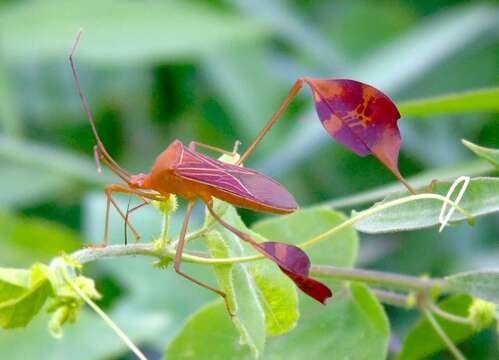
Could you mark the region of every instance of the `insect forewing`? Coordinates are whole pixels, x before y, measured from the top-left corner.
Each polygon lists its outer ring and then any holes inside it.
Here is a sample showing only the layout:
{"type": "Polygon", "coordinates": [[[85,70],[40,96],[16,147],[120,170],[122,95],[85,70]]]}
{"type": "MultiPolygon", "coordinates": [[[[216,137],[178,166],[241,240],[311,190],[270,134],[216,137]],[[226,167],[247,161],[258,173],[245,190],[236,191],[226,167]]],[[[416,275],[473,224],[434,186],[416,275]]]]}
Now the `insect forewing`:
{"type": "Polygon", "coordinates": [[[291,211],[296,210],[298,206],[293,196],[281,185],[276,181],[269,177],[254,170],[229,164],[216,160],[204,155],[190,150],[184,147],[184,152],[181,159],[175,168],[175,173],[184,178],[206,184],[216,188],[233,194],[239,197],[259,203],[273,208],[291,211]]]}

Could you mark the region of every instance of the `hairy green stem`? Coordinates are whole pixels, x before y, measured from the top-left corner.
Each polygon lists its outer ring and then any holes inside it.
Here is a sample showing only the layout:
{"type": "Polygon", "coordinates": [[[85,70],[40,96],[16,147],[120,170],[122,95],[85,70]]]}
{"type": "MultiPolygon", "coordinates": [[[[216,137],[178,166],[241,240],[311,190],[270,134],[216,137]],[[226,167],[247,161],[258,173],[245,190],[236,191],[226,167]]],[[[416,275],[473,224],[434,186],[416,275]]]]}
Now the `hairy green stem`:
{"type": "MultiPolygon", "coordinates": [[[[361,281],[388,287],[392,287],[400,289],[421,291],[430,290],[436,287],[444,288],[447,284],[444,280],[432,280],[402,275],[356,269],[344,269],[329,267],[314,266],[311,273],[321,276],[334,277],[341,280],[361,281]]],[[[134,244],[126,246],[115,245],[104,248],[88,248],[76,252],[71,256],[81,263],[85,263],[105,258],[135,255],[142,255],[163,258],[174,258],[176,250],[172,245],[166,248],[152,244],[134,244]]],[[[314,245],[363,219],[389,208],[413,201],[424,199],[436,199],[449,204],[467,216],[472,216],[452,201],[443,196],[435,194],[418,194],[395,200],[361,212],[342,223],[321,234],[298,245],[303,248],[314,245]]],[[[184,252],[181,257],[184,261],[208,265],[231,264],[253,261],[263,259],[262,255],[228,258],[210,258],[205,253],[184,252]]],[[[210,228],[205,226],[200,229],[190,233],[186,238],[193,239],[201,236],[210,228]]]]}
{"type": "Polygon", "coordinates": [[[374,288],[370,288],[371,292],[377,297],[380,302],[391,305],[408,309],[415,307],[411,303],[409,295],[378,289],[374,288]]]}
{"type": "MultiPolygon", "coordinates": [[[[448,204],[455,208],[466,216],[471,217],[469,213],[457,205],[452,201],[443,196],[435,194],[421,194],[410,196],[392,201],[361,212],[340,224],[321,234],[298,245],[299,247],[304,248],[311,246],[323,241],[342,230],[351,226],[357,222],[386,209],[406,203],[423,199],[436,199],[448,204]]],[[[210,258],[202,256],[197,256],[192,253],[190,254],[184,252],[182,259],[188,262],[192,262],[202,264],[220,265],[225,264],[232,264],[259,260],[265,257],[262,255],[257,255],[240,257],[224,258],[210,258]]],[[[209,230],[211,226],[205,226],[187,235],[187,241],[201,236],[209,230]]],[[[171,245],[168,249],[160,249],[160,256],[165,257],[174,257],[175,251],[171,245]]],[[[159,256],[154,254],[149,254],[152,250],[149,248],[140,247],[137,251],[144,251],[144,253],[136,253],[140,255],[144,255],[159,256]]],[[[172,245],[177,243],[175,241],[172,245]]]]}
{"type": "Polygon", "coordinates": [[[119,327],[106,313],[85,294],[72,280],[63,270],[63,275],[64,279],[77,294],[91,307],[116,334],[138,358],[140,360],[147,360],[146,356],[142,352],[119,327]]]}
{"type": "MultiPolygon", "coordinates": [[[[448,287],[447,281],[443,279],[431,279],[385,272],[367,270],[352,268],[343,268],[328,266],[317,266],[311,266],[311,273],[316,276],[333,278],[338,280],[353,281],[358,281],[382,287],[411,291],[429,291],[435,289],[445,292],[448,287]]],[[[161,258],[169,257],[173,259],[175,255],[174,250],[161,248],[152,244],[131,244],[126,246],[122,245],[112,245],[105,248],[90,248],[79,250],[71,255],[72,258],[82,264],[84,264],[102,259],[136,255],[140,255],[161,258]]],[[[205,264],[209,264],[213,265],[213,260],[219,260],[210,258],[206,253],[200,252],[184,252],[183,257],[183,261],[205,264]]]]}
{"type": "Polygon", "coordinates": [[[322,241],[344,229],[368,217],[392,207],[419,200],[432,199],[436,199],[448,204],[456,209],[468,218],[472,218],[472,215],[468,212],[460,207],[454,202],[441,195],[428,193],[423,194],[413,195],[391,201],[368,209],[358,213],[341,224],[325,232],[314,238],[304,242],[299,245],[300,247],[305,248],[313,245],[322,241]]]}
{"type": "Polygon", "coordinates": [[[342,268],[330,266],[314,265],[311,268],[311,274],[320,277],[324,277],[352,281],[357,281],[387,288],[402,289],[409,291],[426,292],[435,289],[445,291],[449,286],[447,281],[443,279],[431,279],[385,272],[369,270],[359,269],[342,268]]]}
{"type": "Polygon", "coordinates": [[[431,311],[437,315],[450,321],[460,323],[466,325],[471,325],[471,321],[468,319],[464,317],[452,314],[442,309],[436,304],[432,302],[429,302],[427,306],[431,311]]]}

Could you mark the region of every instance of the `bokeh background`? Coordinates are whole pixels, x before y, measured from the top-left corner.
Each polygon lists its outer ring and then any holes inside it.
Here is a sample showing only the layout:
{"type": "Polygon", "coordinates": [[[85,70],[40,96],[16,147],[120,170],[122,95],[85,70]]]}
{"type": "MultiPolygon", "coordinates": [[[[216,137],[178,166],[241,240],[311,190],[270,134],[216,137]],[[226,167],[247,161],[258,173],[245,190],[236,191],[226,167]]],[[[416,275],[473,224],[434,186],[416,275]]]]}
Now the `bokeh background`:
{"type": "MultiPolygon", "coordinates": [[[[97,174],[92,157],[93,138],[72,81],[67,55],[79,27],[85,28],[77,59],[83,84],[105,145],[121,165],[132,172],[147,172],[157,154],[176,138],[186,143],[195,140],[230,149],[237,138],[247,147],[281,102],[298,76],[352,78],[374,85],[398,101],[499,85],[499,9],[496,2],[464,1],[299,1],[232,0],[175,2],[171,1],[9,1],[0,4],[0,266],[25,267],[36,261],[48,261],[55,256],[101,240],[104,217],[103,185],[117,180],[108,172],[97,174]]],[[[309,90],[305,88],[282,119],[246,164],[282,181],[304,207],[326,202],[345,212],[369,206],[376,197],[366,196],[367,202],[352,202],[352,196],[394,183],[392,175],[372,157],[360,158],[331,140],[322,129],[313,111],[309,90]]],[[[88,267],[85,274],[94,277],[104,297],[100,304],[153,359],[158,358],[188,315],[214,297],[180,278],[171,272],[154,269],[149,258],[108,260],[88,267]]],[[[403,273],[440,275],[496,264],[499,258],[498,217],[481,218],[475,227],[448,228],[441,236],[434,229],[386,236],[361,236],[359,266],[403,273]]],[[[485,172],[460,142],[461,137],[485,146],[499,147],[499,124],[496,113],[472,113],[463,115],[404,118],[399,122],[404,140],[399,167],[406,176],[423,174],[423,180],[485,172]]],[[[42,315],[25,330],[0,332],[0,355],[6,359],[62,359],[131,359],[123,345],[101,321],[88,310],[77,325],[67,327],[62,342],[51,338],[46,329],[47,316],[42,315]]],[[[464,345],[478,358],[495,358],[498,350],[493,331],[478,334],[464,345]]],[[[160,233],[160,218],[152,208],[132,215],[146,242],[160,233]]],[[[392,350],[397,351],[403,333],[418,314],[389,308],[393,331],[392,350]]],[[[123,242],[123,223],[112,217],[111,243],[123,242]]],[[[208,269],[192,267],[187,271],[210,278],[208,269]]],[[[249,224],[263,215],[242,211],[249,224]]],[[[201,221],[202,209],[197,209],[197,221],[201,221]]],[[[127,196],[119,200],[126,208],[127,196]]]]}

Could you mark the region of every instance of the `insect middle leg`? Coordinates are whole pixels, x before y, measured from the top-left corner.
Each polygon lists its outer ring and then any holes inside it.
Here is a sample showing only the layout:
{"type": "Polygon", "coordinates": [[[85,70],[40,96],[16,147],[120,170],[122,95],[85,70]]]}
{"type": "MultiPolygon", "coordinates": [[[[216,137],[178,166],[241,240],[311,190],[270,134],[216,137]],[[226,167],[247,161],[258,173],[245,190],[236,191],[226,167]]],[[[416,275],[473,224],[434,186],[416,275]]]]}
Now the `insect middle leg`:
{"type": "MultiPolygon", "coordinates": [[[[145,206],[150,204],[151,202],[150,200],[142,198],[143,202],[141,204],[137,205],[130,209],[128,207],[125,215],[125,221],[124,219],[125,225],[125,245],[127,245],[128,244],[127,229],[126,230],[127,224],[130,228],[131,226],[131,225],[128,220],[129,217],[131,213],[145,206]]],[[[135,242],[137,243],[140,239],[140,236],[138,239],[136,236],[135,242]]]]}
{"type": "Polygon", "coordinates": [[[189,144],[189,149],[195,151],[196,151],[196,147],[199,147],[214,151],[234,157],[237,153],[237,151],[241,143],[239,140],[236,140],[232,151],[229,151],[221,148],[206,144],[195,141],[191,141],[189,144]]]}
{"type": "Polygon", "coordinates": [[[174,268],[177,273],[182,276],[198,285],[203,287],[214,292],[223,297],[228,311],[231,316],[234,316],[229,306],[226,293],[201,281],[196,279],[189,275],[181,271],[182,254],[185,243],[186,235],[189,222],[195,202],[196,201],[190,201],[187,206],[184,219],[180,233],[174,261],[174,268]]]}

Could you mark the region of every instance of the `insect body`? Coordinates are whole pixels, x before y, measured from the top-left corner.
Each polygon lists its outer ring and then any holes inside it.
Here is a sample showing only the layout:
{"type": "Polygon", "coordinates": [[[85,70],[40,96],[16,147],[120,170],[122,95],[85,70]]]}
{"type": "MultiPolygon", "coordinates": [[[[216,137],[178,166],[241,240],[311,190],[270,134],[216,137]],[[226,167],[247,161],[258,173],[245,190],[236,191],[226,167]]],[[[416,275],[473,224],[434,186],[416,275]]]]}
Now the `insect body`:
{"type": "Polygon", "coordinates": [[[131,185],[151,189],[163,194],[173,193],[191,200],[201,199],[206,203],[210,203],[213,196],[239,207],[279,214],[284,214],[296,211],[298,206],[292,195],[283,187],[273,179],[254,170],[218,161],[195,151],[195,143],[191,144],[189,148],[185,147],[179,140],[175,140],[156,160],[150,174],[142,174],[131,179],[131,185]]]}
{"type": "MultiPolygon", "coordinates": [[[[249,243],[259,252],[276,263],[291,280],[308,295],[322,303],[332,296],[331,290],[323,284],[309,277],[310,261],[305,252],[296,246],[278,242],[270,242],[258,243],[249,235],[227,223],[213,210],[213,198],[217,198],[239,207],[279,214],[286,214],[296,211],[298,207],[292,195],[281,185],[273,179],[254,170],[240,167],[241,159],[235,166],[211,158],[196,151],[197,146],[227,154],[237,154],[238,141],[232,153],[209,145],[192,141],[187,148],[177,139],[171,144],[157,157],[149,174],[132,175],[122,168],[117,163],[108,153],[99,136],[86,98],[82,90],[73,57],[81,35],[80,30],[69,57],[73,76],[86,114],[97,142],[94,152],[98,163],[101,161],[123,180],[124,184],[119,183],[108,185],[105,190],[107,198],[105,233],[101,246],[107,246],[107,238],[110,206],[113,205],[125,221],[125,225],[130,227],[138,240],[139,234],[127,220],[127,216],[119,208],[112,197],[113,191],[133,194],[144,200],[144,205],[154,200],[159,201],[167,201],[172,193],[189,200],[179,236],[174,263],[174,268],[177,273],[199,285],[215,292],[224,297],[230,313],[225,293],[188,275],[181,270],[182,254],[190,217],[196,201],[200,200],[204,202],[212,216],[225,228],[243,240],[249,243]]],[[[268,130],[266,126],[255,142],[259,142],[268,130]]],[[[244,153],[244,159],[253,151],[255,143],[244,153]]]]}

